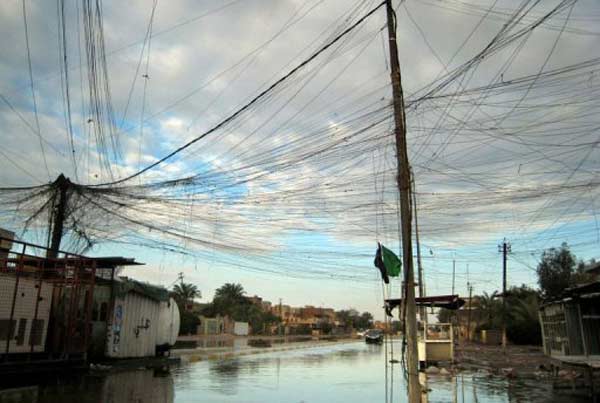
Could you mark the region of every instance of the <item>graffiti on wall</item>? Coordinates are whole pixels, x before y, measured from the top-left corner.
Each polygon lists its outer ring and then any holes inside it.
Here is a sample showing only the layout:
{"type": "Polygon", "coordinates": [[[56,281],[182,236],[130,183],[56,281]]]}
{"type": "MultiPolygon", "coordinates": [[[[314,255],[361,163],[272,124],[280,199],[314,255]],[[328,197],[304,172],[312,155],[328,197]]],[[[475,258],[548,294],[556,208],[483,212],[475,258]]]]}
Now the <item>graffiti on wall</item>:
{"type": "Polygon", "coordinates": [[[113,328],[113,338],[112,342],[113,346],[113,352],[118,352],[119,348],[121,332],[123,316],[123,310],[122,305],[116,305],[115,310],[113,328]]]}

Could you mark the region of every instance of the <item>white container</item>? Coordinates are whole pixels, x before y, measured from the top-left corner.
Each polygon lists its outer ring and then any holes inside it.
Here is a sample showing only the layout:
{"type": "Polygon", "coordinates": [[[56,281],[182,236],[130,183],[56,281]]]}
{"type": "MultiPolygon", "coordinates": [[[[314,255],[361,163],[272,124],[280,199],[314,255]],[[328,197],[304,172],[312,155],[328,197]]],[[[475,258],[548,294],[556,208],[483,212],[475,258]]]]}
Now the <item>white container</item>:
{"type": "Polygon", "coordinates": [[[108,330],[106,356],[114,358],[151,357],[155,355],[159,337],[161,302],[155,300],[134,292],[129,292],[121,297],[116,297],[112,315],[112,323],[108,330]]]}
{"type": "Polygon", "coordinates": [[[180,325],[180,315],[178,307],[174,299],[170,298],[169,302],[161,302],[161,305],[159,317],[159,333],[157,343],[157,345],[167,345],[171,346],[175,344],[179,333],[180,325]]]}

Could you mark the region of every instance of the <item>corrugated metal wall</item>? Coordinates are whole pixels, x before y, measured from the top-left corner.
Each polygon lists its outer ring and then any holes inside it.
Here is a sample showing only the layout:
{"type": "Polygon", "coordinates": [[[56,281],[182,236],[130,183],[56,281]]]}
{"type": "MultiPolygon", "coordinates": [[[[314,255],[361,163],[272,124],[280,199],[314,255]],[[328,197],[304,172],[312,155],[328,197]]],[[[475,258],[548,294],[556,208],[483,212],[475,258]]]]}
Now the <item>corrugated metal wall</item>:
{"type": "Polygon", "coordinates": [[[106,356],[114,358],[121,358],[154,356],[159,334],[158,330],[160,309],[160,303],[143,296],[130,292],[124,298],[116,297],[112,315],[112,322],[108,334],[107,347],[106,356]]]}
{"type": "Polygon", "coordinates": [[[40,299],[38,307],[37,319],[34,324],[35,311],[39,280],[24,277],[20,277],[15,302],[12,327],[9,323],[16,279],[16,275],[0,275],[0,354],[5,354],[6,341],[9,337],[9,353],[25,353],[31,351],[31,344],[33,340],[33,352],[44,352],[52,297],[52,284],[41,282],[40,299]]]}

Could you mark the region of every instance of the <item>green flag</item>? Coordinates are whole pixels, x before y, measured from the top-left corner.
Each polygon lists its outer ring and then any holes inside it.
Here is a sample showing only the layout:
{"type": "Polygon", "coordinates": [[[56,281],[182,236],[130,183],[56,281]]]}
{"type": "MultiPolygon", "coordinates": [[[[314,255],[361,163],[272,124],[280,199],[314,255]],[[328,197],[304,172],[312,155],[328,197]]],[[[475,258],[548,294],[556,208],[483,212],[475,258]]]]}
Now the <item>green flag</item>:
{"type": "Polygon", "coordinates": [[[401,269],[401,263],[397,256],[390,250],[386,248],[378,242],[378,247],[374,261],[374,265],[380,270],[383,281],[387,284],[389,283],[389,276],[395,277],[399,276],[401,269]]]}
{"type": "Polygon", "coordinates": [[[402,264],[398,257],[390,250],[385,247],[386,246],[381,245],[382,257],[387,273],[391,277],[397,277],[400,275],[402,264]]]}

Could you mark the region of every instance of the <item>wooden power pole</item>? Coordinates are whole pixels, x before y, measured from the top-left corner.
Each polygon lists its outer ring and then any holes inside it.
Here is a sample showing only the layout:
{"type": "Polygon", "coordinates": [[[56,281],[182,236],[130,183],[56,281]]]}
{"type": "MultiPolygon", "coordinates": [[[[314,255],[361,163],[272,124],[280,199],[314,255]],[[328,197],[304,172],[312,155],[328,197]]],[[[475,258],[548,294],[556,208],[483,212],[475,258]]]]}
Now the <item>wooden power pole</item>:
{"type": "Polygon", "coordinates": [[[411,232],[412,232],[410,200],[410,169],[407,150],[405,113],[396,35],[396,19],[391,0],[386,0],[387,25],[389,37],[389,46],[395,127],[396,152],[398,169],[397,180],[400,199],[401,226],[402,232],[402,255],[405,274],[405,283],[406,291],[404,296],[405,306],[405,336],[407,340],[407,351],[408,403],[419,403],[421,399],[418,366],[417,328],[415,295],[411,232]]]}
{"type": "Polygon", "coordinates": [[[57,258],[64,230],[64,223],[67,213],[67,191],[71,181],[62,174],[60,174],[53,185],[55,188],[55,193],[53,207],[51,214],[52,227],[51,230],[51,241],[47,255],[48,258],[57,258]]]}

